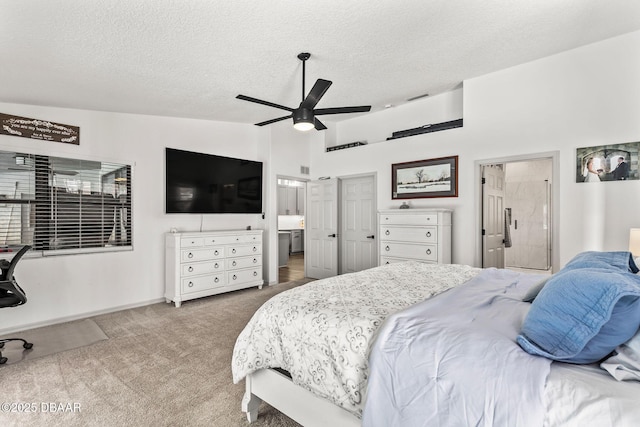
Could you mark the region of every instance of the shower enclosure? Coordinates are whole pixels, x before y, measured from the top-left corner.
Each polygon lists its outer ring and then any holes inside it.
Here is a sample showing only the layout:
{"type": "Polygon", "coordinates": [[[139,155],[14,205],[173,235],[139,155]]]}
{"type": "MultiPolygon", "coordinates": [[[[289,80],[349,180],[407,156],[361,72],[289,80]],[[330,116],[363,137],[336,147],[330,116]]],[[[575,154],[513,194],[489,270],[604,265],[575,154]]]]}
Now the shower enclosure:
{"type": "Polygon", "coordinates": [[[511,182],[507,180],[505,184],[505,206],[511,209],[511,222],[510,227],[511,247],[505,249],[505,266],[541,270],[549,270],[551,266],[551,215],[551,187],[548,180],[511,182]]]}

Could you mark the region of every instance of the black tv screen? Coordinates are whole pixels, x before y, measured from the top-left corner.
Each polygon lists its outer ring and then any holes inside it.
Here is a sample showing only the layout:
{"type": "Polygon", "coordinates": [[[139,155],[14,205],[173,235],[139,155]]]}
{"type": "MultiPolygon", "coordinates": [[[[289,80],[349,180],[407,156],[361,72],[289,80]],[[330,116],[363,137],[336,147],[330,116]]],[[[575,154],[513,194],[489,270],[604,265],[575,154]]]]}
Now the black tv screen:
{"type": "Polygon", "coordinates": [[[165,189],[165,213],[262,213],[262,180],[263,166],[262,162],[220,156],[166,148],[165,189]]]}

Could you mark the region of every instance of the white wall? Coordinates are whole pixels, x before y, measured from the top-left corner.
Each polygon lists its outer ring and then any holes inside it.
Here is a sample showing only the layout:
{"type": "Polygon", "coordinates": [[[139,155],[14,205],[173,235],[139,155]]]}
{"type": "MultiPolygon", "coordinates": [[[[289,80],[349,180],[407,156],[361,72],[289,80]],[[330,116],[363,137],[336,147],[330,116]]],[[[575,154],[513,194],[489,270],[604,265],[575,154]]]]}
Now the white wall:
{"type": "MultiPolygon", "coordinates": [[[[80,127],[80,146],[0,135],[0,150],[12,150],[131,164],[133,180],[133,251],[23,259],[16,269],[16,277],[27,293],[28,303],[20,307],[0,310],[0,331],[7,331],[80,317],[87,314],[164,300],[164,233],[174,227],[181,231],[191,231],[216,229],[265,228],[267,224],[259,215],[208,215],[164,214],[164,148],[169,147],[265,162],[265,170],[269,173],[268,131],[250,125],[161,117],[51,108],[0,103],[0,112],[21,116],[44,119],[80,127]]],[[[267,184],[266,206],[271,203],[267,184]]]]}
{"type": "Polygon", "coordinates": [[[273,284],[277,283],[278,277],[278,242],[277,233],[278,227],[277,204],[277,177],[298,178],[305,181],[310,175],[301,174],[299,166],[310,166],[310,150],[312,146],[321,146],[323,142],[322,133],[314,130],[307,132],[301,132],[293,129],[289,120],[271,126],[270,130],[269,151],[269,172],[265,179],[269,183],[270,192],[269,196],[270,206],[267,222],[267,254],[264,261],[268,266],[269,276],[266,283],[273,284]]]}
{"type": "MultiPolygon", "coordinates": [[[[378,209],[397,208],[402,203],[391,199],[391,164],[401,162],[455,155],[459,156],[459,198],[417,199],[411,201],[412,207],[445,207],[454,209],[453,228],[453,262],[480,266],[477,244],[480,234],[477,224],[476,200],[478,189],[475,162],[481,160],[559,151],[559,174],[553,178],[559,181],[560,218],[555,218],[559,226],[559,258],[562,265],[582,250],[627,250],[629,227],[640,227],[640,181],[606,182],[593,186],[575,182],[576,148],[609,143],[640,141],[640,37],[640,31],[469,80],[464,82],[464,127],[326,153],[324,147],[312,146],[312,176],[337,176],[369,172],[378,172],[378,209]]],[[[376,120],[377,113],[372,113],[368,120],[376,120]]],[[[396,130],[394,122],[389,122],[390,129],[396,130]]]]}

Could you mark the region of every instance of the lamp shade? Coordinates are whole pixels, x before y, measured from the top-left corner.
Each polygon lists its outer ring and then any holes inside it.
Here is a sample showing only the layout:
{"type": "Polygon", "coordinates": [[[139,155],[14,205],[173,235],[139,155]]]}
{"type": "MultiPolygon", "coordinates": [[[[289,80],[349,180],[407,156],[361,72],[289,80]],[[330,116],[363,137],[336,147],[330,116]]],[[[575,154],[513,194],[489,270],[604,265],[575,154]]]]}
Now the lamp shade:
{"type": "Polygon", "coordinates": [[[630,228],[629,245],[629,250],[633,255],[635,257],[640,257],[640,228],[630,228]]]}
{"type": "Polygon", "coordinates": [[[315,127],[314,122],[314,116],[312,111],[308,109],[304,108],[298,108],[292,113],[294,124],[294,128],[301,131],[307,131],[312,129],[315,127]]]}

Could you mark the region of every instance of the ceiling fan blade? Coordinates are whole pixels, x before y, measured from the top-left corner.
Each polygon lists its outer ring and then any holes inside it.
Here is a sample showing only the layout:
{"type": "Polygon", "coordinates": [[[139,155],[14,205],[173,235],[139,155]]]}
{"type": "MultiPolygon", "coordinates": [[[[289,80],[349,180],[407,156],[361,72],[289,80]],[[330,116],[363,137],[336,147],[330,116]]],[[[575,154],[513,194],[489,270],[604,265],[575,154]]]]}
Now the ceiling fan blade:
{"type": "Polygon", "coordinates": [[[327,129],[327,128],[319,119],[315,118],[314,119],[314,126],[317,131],[318,129],[318,131],[327,129]]]}
{"type": "Polygon", "coordinates": [[[243,95],[239,95],[235,98],[239,99],[264,105],[289,111],[293,111],[293,108],[291,108],[277,104],[262,100],[255,98],[250,97],[243,95]]]}
{"type": "Polygon", "coordinates": [[[342,107],[330,108],[318,109],[314,110],[314,115],[320,115],[337,114],[350,113],[367,112],[371,110],[371,106],[356,106],[352,107],[342,107]]]}
{"type": "Polygon", "coordinates": [[[308,109],[313,109],[328,89],[331,86],[332,82],[327,80],[322,79],[318,79],[309,93],[301,104],[300,107],[308,109]]]}
{"type": "Polygon", "coordinates": [[[262,126],[266,125],[280,121],[287,119],[292,117],[292,115],[288,115],[286,116],[285,116],[258,123],[254,124],[257,126],[262,126]]]}

